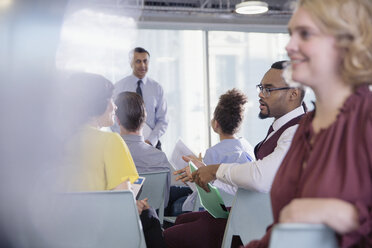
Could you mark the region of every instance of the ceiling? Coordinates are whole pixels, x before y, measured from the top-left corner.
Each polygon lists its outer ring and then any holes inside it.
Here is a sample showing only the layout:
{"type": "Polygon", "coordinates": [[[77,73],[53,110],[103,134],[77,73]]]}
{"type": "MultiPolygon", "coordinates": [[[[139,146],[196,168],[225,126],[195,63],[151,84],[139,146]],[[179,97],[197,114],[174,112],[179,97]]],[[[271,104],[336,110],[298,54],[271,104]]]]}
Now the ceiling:
{"type": "Polygon", "coordinates": [[[261,31],[265,27],[269,29],[263,31],[278,31],[278,28],[286,31],[286,26],[291,15],[291,4],[294,0],[265,0],[269,5],[269,11],[263,14],[255,15],[240,15],[235,12],[235,5],[243,0],[118,0],[108,1],[96,0],[89,3],[95,2],[100,8],[104,7],[108,7],[107,3],[114,4],[116,9],[137,13],[137,20],[139,25],[143,27],[158,25],[172,27],[197,29],[202,25],[204,29],[227,29],[231,30],[238,29],[238,30],[245,29],[261,31]]]}

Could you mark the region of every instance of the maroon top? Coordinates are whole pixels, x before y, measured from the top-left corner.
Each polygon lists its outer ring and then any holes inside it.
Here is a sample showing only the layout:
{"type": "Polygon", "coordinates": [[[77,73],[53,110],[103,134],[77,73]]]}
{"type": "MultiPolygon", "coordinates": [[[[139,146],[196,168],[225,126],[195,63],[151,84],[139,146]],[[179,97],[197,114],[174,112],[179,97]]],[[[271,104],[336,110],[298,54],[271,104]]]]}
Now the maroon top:
{"type": "MultiPolygon", "coordinates": [[[[358,210],[360,227],[355,231],[339,237],[340,247],[372,247],[372,94],[366,85],[362,85],[346,100],[336,120],[332,125],[315,135],[311,124],[315,113],[309,112],[301,121],[298,129],[293,139],[292,144],[277,173],[272,186],[271,195],[274,223],[278,222],[280,211],[295,198],[338,198],[354,204],[358,210]],[[314,137],[315,141],[311,146],[310,140],[314,137]],[[306,162],[306,167],[301,166],[306,162]]],[[[271,227],[261,241],[253,241],[245,247],[268,247],[271,227]]]]}

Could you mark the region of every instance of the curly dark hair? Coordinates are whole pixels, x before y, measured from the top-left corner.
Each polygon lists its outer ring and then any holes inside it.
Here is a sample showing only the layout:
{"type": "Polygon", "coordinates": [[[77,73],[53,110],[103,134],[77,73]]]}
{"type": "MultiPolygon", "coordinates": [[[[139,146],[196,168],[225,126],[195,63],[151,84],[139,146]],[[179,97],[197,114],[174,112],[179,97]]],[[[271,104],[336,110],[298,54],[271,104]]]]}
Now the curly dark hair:
{"type": "Polygon", "coordinates": [[[228,134],[235,134],[239,129],[244,117],[244,106],[247,102],[247,98],[245,94],[239,90],[234,88],[224,94],[220,96],[218,104],[215,109],[213,118],[218,122],[221,128],[223,133],[228,134]]]}

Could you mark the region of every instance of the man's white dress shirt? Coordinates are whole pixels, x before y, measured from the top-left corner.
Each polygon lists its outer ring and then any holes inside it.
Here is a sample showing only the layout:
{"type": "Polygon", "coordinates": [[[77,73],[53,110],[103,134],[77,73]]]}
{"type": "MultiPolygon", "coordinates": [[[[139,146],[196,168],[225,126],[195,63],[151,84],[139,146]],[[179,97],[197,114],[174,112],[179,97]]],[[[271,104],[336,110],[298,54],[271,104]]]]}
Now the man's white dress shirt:
{"type": "MultiPolygon", "coordinates": [[[[242,188],[255,190],[261,192],[269,192],[276,173],[290,146],[294,135],[298,126],[298,124],[286,129],[279,138],[276,147],[272,153],[261,160],[254,161],[241,164],[233,163],[225,164],[221,164],[216,174],[217,179],[228,184],[242,188]]],[[[289,121],[294,118],[305,113],[302,105],[274,121],[272,125],[274,130],[267,138],[268,139],[278,130],[289,121]]]]}
{"type": "MultiPolygon", "coordinates": [[[[141,83],[142,96],[144,101],[147,114],[146,123],[152,130],[147,139],[155,147],[159,139],[165,132],[167,128],[168,124],[167,111],[167,105],[165,100],[162,86],[158,82],[146,76],[142,79],[142,85],[141,83]]],[[[126,77],[119,81],[115,84],[114,97],[116,98],[119,93],[126,91],[132,92],[136,92],[137,83],[140,79],[133,75],[131,75],[126,77]]]]}

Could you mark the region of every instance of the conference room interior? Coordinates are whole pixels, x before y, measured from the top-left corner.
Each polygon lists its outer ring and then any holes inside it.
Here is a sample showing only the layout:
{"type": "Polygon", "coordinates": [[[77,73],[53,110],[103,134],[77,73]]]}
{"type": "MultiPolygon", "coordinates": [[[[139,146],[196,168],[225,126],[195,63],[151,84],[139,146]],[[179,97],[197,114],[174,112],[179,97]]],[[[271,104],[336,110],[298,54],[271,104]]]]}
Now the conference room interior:
{"type": "MultiPolygon", "coordinates": [[[[177,140],[181,139],[196,155],[220,141],[209,125],[220,95],[233,88],[238,88],[249,97],[245,109],[244,120],[238,135],[247,139],[253,146],[261,141],[272,122],[271,118],[263,120],[258,117],[259,109],[258,94],[256,88],[265,73],[275,61],[288,60],[285,46],[289,40],[287,24],[292,12],[290,2],[286,0],[268,0],[269,10],[264,14],[243,15],[235,12],[235,7],[241,0],[155,0],[151,1],[111,0],[73,0],[27,1],[7,0],[0,4],[1,72],[2,76],[1,91],[1,111],[7,118],[2,121],[1,132],[1,157],[2,163],[0,176],[1,226],[0,243],[12,247],[30,247],[32,236],[43,236],[48,221],[54,221],[40,212],[53,205],[46,196],[55,180],[44,173],[60,161],[64,119],[56,114],[59,99],[55,79],[62,71],[79,71],[99,74],[114,83],[132,72],[127,55],[133,47],[143,47],[151,53],[148,76],[157,80],[163,88],[168,107],[169,126],[161,140],[164,153],[170,157],[177,140]]],[[[307,88],[305,101],[309,109],[313,109],[314,94],[307,88]]],[[[181,184],[173,179],[172,184],[181,184]]]]}

